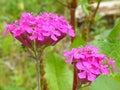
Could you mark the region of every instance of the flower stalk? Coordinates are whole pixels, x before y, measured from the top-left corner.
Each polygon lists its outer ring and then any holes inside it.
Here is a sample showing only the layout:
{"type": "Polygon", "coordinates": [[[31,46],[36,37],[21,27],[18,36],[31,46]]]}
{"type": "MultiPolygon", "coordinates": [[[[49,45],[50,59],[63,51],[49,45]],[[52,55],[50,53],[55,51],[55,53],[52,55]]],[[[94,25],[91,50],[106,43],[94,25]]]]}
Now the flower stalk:
{"type": "Polygon", "coordinates": [[[36,66],[37,71],[38,81],[38,90],[41,90],[41,86],[40,77],[40,62],[39,58],[36,62],[36,63],[37,68],[36,66]]]}
{"type": "MultiPolygon", "coordinates": [[[[70,12],[70,23],[74,31],[75,31],[76,27],[75,13],[75,10],[77,6],[77,0],[73,0],[71,1],[70,12]]],[[[73,65],[74,69],[73,74],[74,72],[73,76],[74,74],[73,79],[73,83],[72,90],[77,90],[77,70],[75,64],[76,66],[76,63],[72,63],[75,65],[73,65]]],[[[73,42],[74,38],[71,38],[71,42],[73,42]]]]}
{"type": "Polygon", "coordinates": [[[74,64],[74,71],[73,84],[73,89],[71,90],[77,90],[77,69],[75,65],[77,64],[75,62],[74,64]]]}
{"type": "Polygon", "coordinates": [[[42,53],[37,60],[36,58],[36,67],[38,79],[38,90],[41,90],[41,82],[40,69],[40,62],[42,59],[42,53]]]}
{"type": "MultiPolygon", "coordinates": [[[[75,10],[77,6],[77,0],[73,0],[71,1],[70,10],[70,23],[74,31],[75,31],[76,27],[75,12],[75,10]]],[[[71,38],[71,42],[73,42],[74,38],[71,38]]]]}

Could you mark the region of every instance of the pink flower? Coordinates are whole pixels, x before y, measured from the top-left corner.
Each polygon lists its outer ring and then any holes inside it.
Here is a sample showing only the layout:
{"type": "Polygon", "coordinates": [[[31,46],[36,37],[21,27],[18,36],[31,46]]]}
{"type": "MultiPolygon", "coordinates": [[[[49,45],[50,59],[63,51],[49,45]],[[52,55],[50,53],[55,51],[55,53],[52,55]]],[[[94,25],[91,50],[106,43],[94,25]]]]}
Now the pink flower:
{"type": "Polygon", "coordinates": [[[86,79],[87,77],[87,80],[92,81],[94,81],[96,79],[96,75],[92,72],[94,69],[91,64],[87,62],[83,62],[82,64],[82,62],[78,62],[76,65],[77,69],[81,71],[82,72],[78,73],[78,77],[81,79],[86,79]]]}
{"type": "Polygon", "coordinates": [[[33,45],[36,45],[38,47],[45,47],[47,46],[56,44],[56,43],[67,35],[67,34],[71,36],[72,37],[76,36],[75,35],[74,31],[67,21],[68,20],[65,20],[63,16],[59,16],[56,14],[48,13],[44,13],[37,16],[32,15],[34,14],[28,13],[23,13],[20,18],[21,19],[14,22],[15,23],[9,24],[7,25],[6,30],[3,34],[7,34],[9,32],[17,39],[24,45],[22,46],[29,47],[33,47],[33,45]]]}
{"type": "Polygon", "coordinates": [[[118,71],[114,64],[114,60],[111,58],[110,57],[110,61],[105,54],[101,54],[100,55],[99,50],[98,48],[91,45],[86,45],[85,47],[81,48],[74,48],[70,51],[66,51],[64,54],[64,56],[68,56],[68,60],[67,58],[66,61],[68,64],[69,62],[77,64],[76,65],[77,70],[78,68],[78,76],[82,84],[89,82],[91,82],[95,80],[99,75],[104,74],[110,74],[109,66],[111,66],[112,67],[114,71],[118,71]]]}

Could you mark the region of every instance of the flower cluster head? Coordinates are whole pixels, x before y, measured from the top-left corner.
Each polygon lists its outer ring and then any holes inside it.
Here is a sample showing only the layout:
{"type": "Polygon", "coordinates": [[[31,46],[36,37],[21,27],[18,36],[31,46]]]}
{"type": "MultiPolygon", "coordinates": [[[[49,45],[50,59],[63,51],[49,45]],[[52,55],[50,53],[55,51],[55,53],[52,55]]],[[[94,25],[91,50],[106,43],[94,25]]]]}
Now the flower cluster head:
{"type": "Polygon", "coordinates": [[[66,51],[64,54],[64,56],[68,56],[69,57],[66,61],[67,63],[72,62],[70,63],[75,63],[76,65],[77,70],[78,68],[78,76],[82,84],[86,84],[85,83],[94,81],[99,75],[104,74],[110,74],[110,70],[109,69],[110,65],[113,69],[113,70],[117,72],[118,71],[114,64],[114,62],[115,62],[113,58],[108,59],[106,55],[105,54],[101,54],[99,53],[99,49],[96,47],[89,45],[87,45],[83,48],[74,48],[70,51],[66,51]]]}
{"type": "Polygon", "coordinates": [[[29,13],[23,13],[20,18],[21,19],[14,22],[15,23],[9,24],[7,25],[6,30],[4,33],[5,34],[9,32],[18,40],[24,45],[22,46],[29,47],[33,47],[33,45],[36,45],[38,47],[43,47],[56,44],[56,43],[64,37],[65,37],[67,33],[69,35],[74,38],[75,34],[72,28],[69,24],[64,18],[63,16],[59,16],[55,14],[49,13],[45,13],[35,16],[33,14],[29,13]]]}

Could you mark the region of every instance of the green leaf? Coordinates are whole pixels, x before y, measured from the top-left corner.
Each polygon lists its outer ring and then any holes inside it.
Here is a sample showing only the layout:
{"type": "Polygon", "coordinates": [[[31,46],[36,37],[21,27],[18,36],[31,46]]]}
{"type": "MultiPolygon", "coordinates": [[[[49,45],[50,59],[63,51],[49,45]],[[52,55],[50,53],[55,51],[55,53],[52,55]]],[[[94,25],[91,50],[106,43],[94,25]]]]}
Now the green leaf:
{"type": "Polygon", "coordinates": [[[70,47],[71,48],[77,47],[81,45],[84,45],[85,43],[85,42],[80,36],[76,36],[73,42],[70,47]]]}
{"type": "Polygon", "coordinates": [[[80,4],[82,7],[82,8],[86,15],[89,15],[90,11],[89,12],[88,7],[89,5],[88,0],[79,0],[80,4]]]}
{"type": "Polygon", "coordinates": [[[102,75],[98,77],[96,81],[94,81],[91,85],[90,90],[120,90],[120,83],[119,83],[112,78],[107,76],[102,75]]]}
{"type": "Polygon", "coordinates": [[[120,18],[118,18],[115,23],[115,25],[108,37],[108,40],[113,40],[111,41],[116,40],[117,40],[120,34],[120,18]]]}
{"type": "Polygon", "coordinates": [[[49,90],[72,90],[72,78],[73,80],[72,76],[72,72],[68,69],[64,60],[62,59],[61,58],[59,55],[53,52],[52,52],[48,54],[46,54],[46,58],[45,73],[46,71],[45,78],[46,78],[49,90]]]}
{"type": "Polygon", "coordinates": [[[109,35],[111,31],[112,30],[106,30],[101,33],[95,36],[95,39],[98,40],[102,40],[106,39],[109,35]]]}

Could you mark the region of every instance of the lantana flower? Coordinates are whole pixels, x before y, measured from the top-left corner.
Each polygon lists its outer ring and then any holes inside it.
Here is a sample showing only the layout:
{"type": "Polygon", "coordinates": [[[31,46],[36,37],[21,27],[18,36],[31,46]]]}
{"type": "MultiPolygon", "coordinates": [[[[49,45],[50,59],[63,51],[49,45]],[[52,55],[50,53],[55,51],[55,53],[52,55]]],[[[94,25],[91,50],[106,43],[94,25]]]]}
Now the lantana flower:
{"type": "Polygon", "coordinates": [[[60,40],[66,36],[67,34],[71,36],[72,37],[76,36],[75,35],[74,31],[67,21],[68,20],[65,20],[63,16],[59,16],[56,14],[49,13],[45,13],[35,16],[31,13],[23,13],[20,18],[21,19],[14,22],[15,23],[8,24],[5,32],[3,33],[6,34],[9,32],[14,36],[12,37],[14,37],[21,42],[23,46],[27,47],[31,47],[30,48],[34,46],[35,44],[38,47],[45,47],[50,45],[54,45],[60,40]]]}
{"type": "Polygon", "coordinates": [[[88,82],[93,82],[99,75],[104,74],[110,74],[110,70],[109,67],[112,67],[115,72],[117,72],[118,71],[114,64],[114,62],[115,62],[113,58],[110,58],[110,59],[104,54],[99,53],[99,49],[98,48],[91,45],[86,45],[85,47],[81,48],[74,48],[70,51],[66,51],[64,54],[64,56],[68,56],[67,60],[65,61],[68,63],[75,63],[76,65],[76,67],[78,71],[78,77],[80,80],[82,84],[84,84],[88,82]]]}

